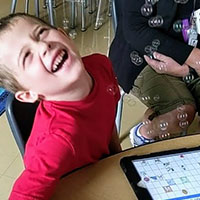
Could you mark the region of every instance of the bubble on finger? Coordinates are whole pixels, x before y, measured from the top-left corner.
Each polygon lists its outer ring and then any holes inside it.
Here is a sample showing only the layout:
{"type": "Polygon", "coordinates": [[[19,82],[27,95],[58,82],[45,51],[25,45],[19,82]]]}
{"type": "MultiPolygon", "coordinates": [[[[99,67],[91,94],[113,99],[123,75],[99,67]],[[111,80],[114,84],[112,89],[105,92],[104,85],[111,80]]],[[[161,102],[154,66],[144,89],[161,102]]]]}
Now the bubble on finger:
{"type": "Polygon", "coordinates": [[[158,67],[158,68],[160,71],[161,72],[166,72],[167,70],[166,64],[161,62],[158,67]]]}
{"type": "Polygon", "coordinates": [[[151,4],[147,3],[145,3],[141,8],[141,14],[146,17],[151,15],[153,12],[153,8],[151,4]]]}
{"type": "Polygon", "coordinates": [[[183,80],[185,83],[189,83],[194,80],[194,75],[190,73],[186,76],[184,78],[183,76],[183,80]]]}
{"type": "Polygon", "coordinates": [[[183,113],[185,110],[185,105],[182,104],[177,106],[177,111],[181,113],[183,113]]]}
{"type": "Polygon", "coordinates": [[[153,99],[155,102],[159,102],[160,100],[160,96],[158,94],[154,96],[153,99]]]}
{"type": "Polygon", "coordinates": [[[147,55],[150,59],[154,59],[154,56],[151,54],[146,54],[146,57],[147,55]]]}
{"type": "Polygon", "coordinates": [[[189,114],[182,112],[184,113],[178,113],[177,115],[177,119],[181,121],[185,121],[187,119],[188,115],[189,114]]]}
{"type": "Polygon", "coordinates": [[[139,55],[137,51],[132,51],[130,54],[130,56],[131,62],[137,66],[139,66],[143,64],[143,58],[140,56],[139,55]]]}
{"type": "Polygon", "coordinates": [[[180,20],[178,20],[174,22],[173,25],[173,30],[178,33],[178,32],[182,32],[183,26],[182,21],[180,20]]]}
{"type": "Polygon", "coordinates": [[[144,51],[148,54],[153,55],[153,53],[158,49],[150,45],[148,45],[146,46],[145,47],[144,51]]]}
{"type": "Polygon", "coordinates": [[[113,95],[113,96],[117,94],[118,89],[116,85],[112,84],[107,87],[107,92],[112,95],[113,95]]]}
{"type": "Polygon", "coordinates": [[[158,15],[156,16],[155,16],[149,19],[148,21],[148,25],[151,27],[159,27],[163,25],[163,20],[162,16],[158,15]]]}
{"type": "Polygon", "coordinates": [[[198,65],[200,65],[200,61],[198,61],[194,62],[198,65]]]}
{"type": "Polygon", "coordinates": [[[187,121],[181,121],[180,120],[179,125],[182,129],[187,129],[189,125],[189,122],[187,121]]]}
{"type": "Polygon", "coordinates": [[[168,127],[168,125],[169,125],[167,121],[161,121],[159,124],[160,130],[162,131],[166,131],[168,127]]]}

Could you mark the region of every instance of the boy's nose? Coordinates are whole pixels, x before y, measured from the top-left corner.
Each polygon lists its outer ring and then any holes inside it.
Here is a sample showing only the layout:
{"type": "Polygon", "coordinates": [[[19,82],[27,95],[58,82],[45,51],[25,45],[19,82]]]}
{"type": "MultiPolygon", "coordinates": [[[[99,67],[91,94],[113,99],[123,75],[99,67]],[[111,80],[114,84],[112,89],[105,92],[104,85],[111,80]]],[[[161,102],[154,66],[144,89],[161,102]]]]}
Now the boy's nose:
{"type": "Polygon", "coordinates": [[[39,51],[41,56],[45,56],[52,47],[50,43],[42,41],[40,41],[39,44],[39,51]]]}

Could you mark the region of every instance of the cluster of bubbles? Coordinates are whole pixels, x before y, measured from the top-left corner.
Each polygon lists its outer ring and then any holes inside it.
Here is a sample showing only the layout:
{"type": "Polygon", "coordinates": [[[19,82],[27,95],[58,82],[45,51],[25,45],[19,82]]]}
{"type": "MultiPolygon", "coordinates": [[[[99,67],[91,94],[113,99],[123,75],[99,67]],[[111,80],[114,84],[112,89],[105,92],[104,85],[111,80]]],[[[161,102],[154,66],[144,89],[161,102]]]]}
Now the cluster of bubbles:
{"type": "Polygon", "coordinates": [[[147,102],[156,103],[154,102],[159,102],[160,101],[160,97],[157,93],[155,96],[151,97],[147,95],[148,96],[143,96],[140,98],[142,102],[146,105],[149,103],[147,102]]]}
{"type": "MultiPolygon", "coordinates": [[[[141,14],[146,17],[150,17],[148,16],[152,15],[153,11],[153,5],[154,5],[160,0],[145,0],[145,3],[142,5],[141,10],[141,14]]],[[[148,25],[153,28],[154,27],[161,27],[163,25],[164,21],[162,16],[159,15],[151,17],[148,21],[148,25]]],[[[182,22],[181,20],[177,20],[173,25],[173,28],[175,32],[181,32],[183,27],[182,26],[182,22]]],[[[185,4],[190,0],[174,0],[175,3],[184,4],[185,4]]]]}
{"type": "Polygon", "coordinates": [[[170,138],[170,134],[167,129],[168,129],[169,123],[167,121],[161,120],[159,124],[160,131],[159,138],[161,139],[165,139],[170,138]]]}
{"type": "MultiPolygon", "coordinates": [[[[125,100],[126,102],[133,101],[133,102],[128,105],[135,105],[135,101],[133,97],[134,96],[140,99],[144,104],[148,104],[149,101],[153,102],[151,103],[159,102],[160,100],[160,96],[157,94],[151,98],[150,96],[142,96],[141,98],[141,93],[139,88],[135,86],[133,86],[133,88],[131,90],[129,95],[125,95],[127,96],[127,100],[125,100]]],[[[139,75],[138,78],[143,78],[143,76],[141,75],[139,75]]]]}
{"type": "Polygon", "coordinates": [[[141,66],[139,65],[143,64],[144,60],[143,59],[139,54],[137,51],[132,51],[130,54],[131,62],[137,66],[141,66]]]}
{"type": "MultiPolygon", "coordinates": [[[[144,50],[147,55],[151,58],[153,58],[153,54],[156,50],[157,52],[157,50],[160,45],[160,41],[157,39],[155,39],[153,40],[151,45],[147,45],[144,50]]],[[[139,66],[143,64],[144,60],[139,54],[137,51],[132,51],[130,54],[130,56],[131,62],[137,66],[139,66]]]]}
{"type": "MultiPolygon", "coordinates": [[[[183,105],[179,105],[177,108],[177,114],[176,118],[178,119],[178,124],[180,128],[184,131],[186,131],[189,125],[189,123],[187,119],[188,117],[188,115],[185,110],[185,106],[183,105]]],[[[163,120],[163,119],[159,121],[158,126],[159,132],[159,136],[157,136],[161,139],[166,139],[170,137],[170,133],[168,132],[169,122],[167,120],[163,120]]],[[[141,100],[144,102],[142,103],[147,103],[149,101],[153,99],[155,101],[160,101],[160,96],[156,94],[154,98],[150,98],[150,96],[146,96],[141,98],[141,100]]],[[[154,131],[150,124],[151,123],[153,123],[149,120],[147,120],[143,122],[143,125],[147,125],[149,126],[149,130],[147,132],[148,135],[155,136],[154,131]]]]}
{"type": "Polygon", "coordinates": [[[153,40],[151,45],[147,45],[144,50],[147,56],[148,56],[153,59],[153,53],[158,50],[158,48],[160,45],[160,40],[159,39],[155,39],[153,40]]]}
{"type": "Polygon", "coordinates": [[[187,120],[188,115],[185,111],[185,106],[183,105],[179,105],[177,108],[177,113],[178,111],[177,118],[179,121],[179,126],[184,130],[186,130],[188,128],[189,124],[189,122],[187,120]]]}
{"type": "MultiPolygon", "coordinates": [[[[159,125],[158,123],[159,133],[159,139],[165,139],[170,137],[170,134],[167,129],[168,129],[169,123],[165,120],[160,120],[159,125]]],[[[149,126],[149,130],[147,130],[147,135],[152,136],[150,137],[154,137],[157,135],[153,132],[155,132],[153,129],[153,127],[151,125],[152,122],[149,120],[147,120],[143,122],[143,125],[149,126]]]]}

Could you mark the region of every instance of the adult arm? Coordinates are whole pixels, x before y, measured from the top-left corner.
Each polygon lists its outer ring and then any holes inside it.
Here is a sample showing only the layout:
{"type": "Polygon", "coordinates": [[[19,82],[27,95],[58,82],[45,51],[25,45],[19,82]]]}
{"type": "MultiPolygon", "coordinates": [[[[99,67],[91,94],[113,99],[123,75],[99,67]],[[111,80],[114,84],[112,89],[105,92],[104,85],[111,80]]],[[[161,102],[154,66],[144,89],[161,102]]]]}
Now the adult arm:
{"type": "Polygon", "coordinates": [[[194,48],[190,54],[186,61],[186,64],[193,68],[194,68],[198,75],[200,75],[200,49],[196,48],[194,48]]]}
{"type": "Polygon", "coordinates": [[[160,1],[155,4],[154,9],[157,10],[157,14],[162,16],[164,12],[169,12],[167,17],[163,16],[164,23],[161,27],[153,28],[148,25],[148,20],[153,16],[146,17],[141,14],[141,7],[144,5],[145,1],[139,0],[126,0],[121,2],[122,8],[123,32],[124,36],[129,44],[137,51],[142,55],[146,55],[145,48],[148,45],[152,46],[152,41],[156,39],[159,40],[160,44],[157,50],[159,52],[172,58],[181,65],[183,65],[187,59],[191,52],[193,48],[185,43],[171,37],[167,33],[169,27],[166,26],[168,17],[174,13],[176,12],[176,3],[173,1],[160,1]]]}

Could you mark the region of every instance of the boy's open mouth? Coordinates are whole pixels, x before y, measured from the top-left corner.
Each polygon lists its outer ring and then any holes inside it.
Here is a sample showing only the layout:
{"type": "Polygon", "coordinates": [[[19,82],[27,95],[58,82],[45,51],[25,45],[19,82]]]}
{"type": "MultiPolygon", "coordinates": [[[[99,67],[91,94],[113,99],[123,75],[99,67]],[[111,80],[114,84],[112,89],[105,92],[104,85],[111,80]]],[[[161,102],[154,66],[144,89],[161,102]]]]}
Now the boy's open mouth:
{"type": "Polygon", "coordinates": [[[63,50],[62,50],[56,58],[53,64],[52,71],[54,73],[58,71],[62,66],[67,59],[68,59],[68,55],[67,51],[63,50]]]}

